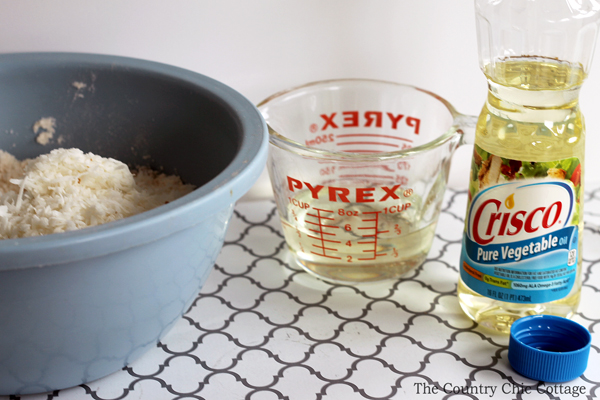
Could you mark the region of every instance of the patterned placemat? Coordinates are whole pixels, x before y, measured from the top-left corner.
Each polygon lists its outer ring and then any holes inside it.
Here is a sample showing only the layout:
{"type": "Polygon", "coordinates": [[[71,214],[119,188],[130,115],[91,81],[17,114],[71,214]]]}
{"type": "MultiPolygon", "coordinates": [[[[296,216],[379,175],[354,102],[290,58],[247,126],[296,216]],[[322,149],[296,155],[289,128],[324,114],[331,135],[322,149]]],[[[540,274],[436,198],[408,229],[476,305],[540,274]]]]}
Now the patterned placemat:
{"type": "Polygon", "coordinates": [[[447,190],[434,242],[426,263],[397,281],[353,287],[324,283],[290,263],[274,203],[270,201],[238,203],[222,252],[210,277],[189,311],[155,348],[124,369],[100,380],[73,388],[44,394],[0,398],[36,400],[48,399],[228,399],[266,400],[355,399],[547,399],[594,398],[600,394],[600,203],[600,185],[586,191],[586,224],[583,254],[585,274],[580,310],[575,319],[591,331],[593,339],[588,369],[582,377],[564,384],[546,384],[524,378],[512,370],[507,359],[508,337],[483,330],[462,314],[456,298],[457,269],[467,192],[447,190]]]}

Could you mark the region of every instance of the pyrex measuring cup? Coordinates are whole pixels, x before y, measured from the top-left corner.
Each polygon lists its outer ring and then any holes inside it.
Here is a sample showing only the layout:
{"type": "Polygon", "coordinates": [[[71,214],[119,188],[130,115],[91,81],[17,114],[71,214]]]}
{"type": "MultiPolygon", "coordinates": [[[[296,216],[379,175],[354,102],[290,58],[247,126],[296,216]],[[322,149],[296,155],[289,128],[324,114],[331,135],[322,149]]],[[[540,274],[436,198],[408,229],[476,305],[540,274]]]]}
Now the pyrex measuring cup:
{"type": "Polygon", "coordinates": [[[316,82],[275,94],[264,101],[258,106],[269,127],[270,147],[267,165],[287,244],[297,260],[306,270],[325,280],[343,283],[356,283],[395,278],[418,266],[424,261],[432,243],[453,152],[464,140],[463,131],[473,131],[474,119],[458,113],[449,103],[435,94],[410,86],[381,81],[349,79],[316,82]]]}

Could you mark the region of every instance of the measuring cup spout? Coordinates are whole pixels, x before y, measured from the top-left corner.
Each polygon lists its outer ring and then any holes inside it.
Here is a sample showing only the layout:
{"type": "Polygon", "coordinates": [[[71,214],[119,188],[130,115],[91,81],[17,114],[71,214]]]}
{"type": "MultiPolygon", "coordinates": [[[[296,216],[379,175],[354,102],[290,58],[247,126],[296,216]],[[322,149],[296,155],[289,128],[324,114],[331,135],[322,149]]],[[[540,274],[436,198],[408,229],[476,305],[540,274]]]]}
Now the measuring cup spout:
{"type": "Polygon", "coordinates": [[[458,146],[465,144],[474,144],[475,138],[475,134],[478,117],[469,115],[459,114],[454,118],[454,126],[456,126],[457,132],[461,134],[461,139],[458,146]]]}

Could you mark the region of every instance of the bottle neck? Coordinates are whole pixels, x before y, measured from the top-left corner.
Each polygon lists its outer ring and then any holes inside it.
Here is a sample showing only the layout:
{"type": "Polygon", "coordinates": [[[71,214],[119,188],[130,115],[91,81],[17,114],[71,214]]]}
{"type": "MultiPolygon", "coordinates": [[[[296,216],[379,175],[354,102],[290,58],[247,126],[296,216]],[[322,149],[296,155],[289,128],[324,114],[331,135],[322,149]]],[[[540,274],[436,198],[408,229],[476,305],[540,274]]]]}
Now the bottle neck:
{"type": "Polygon", "coordinates": [[[505,86],[499,84],[488,79],[488,91],[487,106],[490,112],[502,118],[516,121],[531,122],[549,121],[554,122],[565,121],[574,113],[579,111],[578,103],[580,90],[581,86],[574,86],[561,90],[531,90],[505,86]]]}
{"type": "Polygon", "coordinates": [[[512,114],[518,120],[532,117],[539,121],[541,113],[546,114],[550,112],[552,116],[549,120],[558,121],[577,108],[580,89],[585,77],[584,69],[580,66],[554,59],[535,57],[523,56],[498,60],[492,64],[484,65],[483,71],[488,79],[488,105],[492,112],[512,114]]]}
{"type": "Polygon", "coordinates": [[[492,97],[491,101],[500,101],[529,108],[538,109],[553,109],[572,108],[577,104],[581,87],[580,85],[563,89],[547,90],[536,90],[517,88],[502,85],[488,79],[488,97],[492,97]]]}

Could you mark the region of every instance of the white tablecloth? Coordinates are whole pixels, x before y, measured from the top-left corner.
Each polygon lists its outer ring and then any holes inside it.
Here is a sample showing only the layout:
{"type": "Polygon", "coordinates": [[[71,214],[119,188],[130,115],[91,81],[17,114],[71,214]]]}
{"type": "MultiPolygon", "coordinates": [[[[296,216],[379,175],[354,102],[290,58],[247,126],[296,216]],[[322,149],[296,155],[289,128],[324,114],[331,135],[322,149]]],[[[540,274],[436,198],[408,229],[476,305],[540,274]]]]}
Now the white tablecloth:
{"type": "Polygon", "coordinates": [[[584,282],[580,310],[575,319],[591,331],[593,339],[588,368],[582,377],[561,385],[541,384],[523,377],[513,371],[507,360],[507,336],[486,332],[462,314],[456,298],[457,269],[467,192],[447,191],[433,246],[424,265],[397,281],[356,287],[330,285],[287,263],[288,255],[273,201],[244,202],[237,205],[222,252],[211,275],[190,310],[155,348],[124,369],[95,382],[51,393],[24,396],[20,399],[210,399],[287,400],[338,399],[519,399],[524,398],[549,399],[592,398],[600,395],[600,202],[599,184],[586,189],[586,226],[584,240],[584,282]]]}

